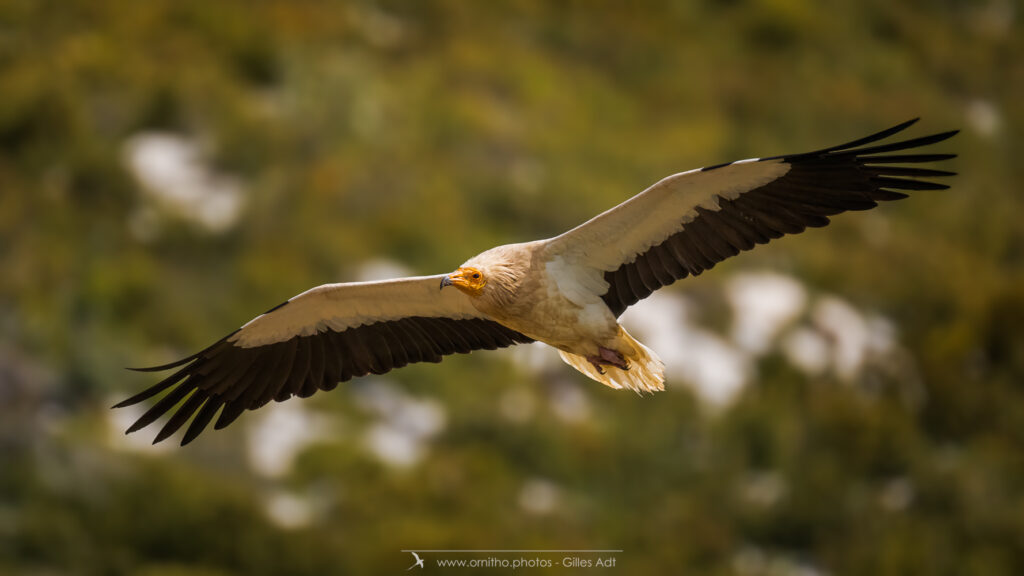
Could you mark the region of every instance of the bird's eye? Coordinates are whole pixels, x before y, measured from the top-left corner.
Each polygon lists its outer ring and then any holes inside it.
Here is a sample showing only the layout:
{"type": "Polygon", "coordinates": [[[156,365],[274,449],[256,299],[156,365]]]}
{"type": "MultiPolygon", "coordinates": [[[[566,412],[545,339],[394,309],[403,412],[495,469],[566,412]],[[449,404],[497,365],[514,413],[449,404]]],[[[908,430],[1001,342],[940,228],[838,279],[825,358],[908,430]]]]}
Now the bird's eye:
{"type": "Polygon", "coordinates": [[[480,275],[479,273],[474,273],[472,276],[472,278],[477,279],[479,279],[480,275]]]}

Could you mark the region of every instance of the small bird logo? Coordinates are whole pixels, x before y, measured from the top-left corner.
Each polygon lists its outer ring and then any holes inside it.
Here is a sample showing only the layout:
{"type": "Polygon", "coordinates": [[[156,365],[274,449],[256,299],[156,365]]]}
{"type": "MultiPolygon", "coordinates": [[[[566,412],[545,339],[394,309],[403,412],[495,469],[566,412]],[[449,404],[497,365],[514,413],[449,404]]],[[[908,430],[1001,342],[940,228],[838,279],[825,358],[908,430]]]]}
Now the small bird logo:
{"type": "Polygon", "coordinates": [[[410,553],[415,557],[415,563],[408,568],[407,571],[417,566],[418,566],[422,569],[425,568],[424,562],[422,558],[421,559],[416,552],[412,551],[410,553]]]}

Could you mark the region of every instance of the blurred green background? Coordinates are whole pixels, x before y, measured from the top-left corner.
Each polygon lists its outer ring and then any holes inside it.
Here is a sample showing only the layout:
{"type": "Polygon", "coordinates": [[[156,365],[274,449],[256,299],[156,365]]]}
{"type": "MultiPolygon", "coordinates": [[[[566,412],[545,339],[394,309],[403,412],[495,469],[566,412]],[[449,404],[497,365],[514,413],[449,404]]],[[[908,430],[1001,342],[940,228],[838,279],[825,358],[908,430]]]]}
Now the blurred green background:
{"type": "Polygon", "coordinates": [[[366,574],[404,571],[412,560],[402,549],[618,548],[618,572],[763,575],[1021,574],[1024,570],[1024,171],[1019,135],[1024,133],[1024,37],[1018,0],[867,1],[731,0],[681,2],[67,1],[0,0],[0,574],[366,574]],[[963,133],[932,151],[959,153],[951,191],[923,192],[868,213],[839,216],[831,227],[776,241],[663,291],[626,314],[629,327],[669,362],[668,391],[647,398],[603,388],[560,363],[554,352],[537,347],[456,357],[352,382],[308,400],[274,404],[180,450],[176,440],[150,447],[155,428],[123,437],[137,410],[109,411],[110,404],[157,381],[122,367],[168,362],[206,345],[273,305],[316,284],[393,275],[440,273],[493,245],[555,235],[675,172],[735,159],[809,150],[849,140],[920,115],[911,136],[960,127],[963,133]]]}

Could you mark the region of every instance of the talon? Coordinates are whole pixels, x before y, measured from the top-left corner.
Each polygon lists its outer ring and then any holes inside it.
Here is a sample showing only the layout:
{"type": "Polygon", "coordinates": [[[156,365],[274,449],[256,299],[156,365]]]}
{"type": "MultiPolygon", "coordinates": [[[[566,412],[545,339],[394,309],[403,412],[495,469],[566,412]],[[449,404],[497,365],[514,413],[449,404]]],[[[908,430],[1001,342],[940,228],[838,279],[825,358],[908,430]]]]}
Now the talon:
{"type": "Polygon", "coordinates": [[[629,365],[623,355],[616,351],[602,347],[598,347],[599,355],[587,356],[586,358],[593,366],[598,373],[602,375],[606,373],[604,366],[614,366],[622,370],[629,370],[629,365]]]}
{"type": "Polygon", "coordinates": [[[599,354],[604,364],[609,364],[617,367],[623,370],[629,370],[629,364],[620,352],[603,347],[599,347],[599,354]]]}
{"type": "Polygon", "coordinates": [[[601,357],[597,356],[588,356],[587,359],[593,366],[599,374],[604,375],[605,371],[602,365],[605,363],[601,357]]]}

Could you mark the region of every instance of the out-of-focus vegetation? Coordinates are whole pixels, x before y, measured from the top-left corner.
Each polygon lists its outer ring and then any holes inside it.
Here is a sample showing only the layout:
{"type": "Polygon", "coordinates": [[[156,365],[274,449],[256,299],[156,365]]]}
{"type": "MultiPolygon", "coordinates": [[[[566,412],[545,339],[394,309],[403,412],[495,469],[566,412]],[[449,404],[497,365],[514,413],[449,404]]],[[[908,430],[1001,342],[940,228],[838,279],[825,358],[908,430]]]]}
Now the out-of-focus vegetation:
{"type": "Polygon", "coordinates": [[[1019,574],[1024,572],[1024,237],[1023,163],[1024,35],[1014,0],[812,2],[803,0],[744,0],[679,2],[64,1],[2,0],[0,15],[0,574],[364,574],[406,569],[409,548],[622,548],[617,567],[625,574],[1019,574]],[[751,357],[747,385],[729,402],[709,406],[677,375],[667,392],[644,398],[603,388],[538,352],[461,356],[343,385],[331,393],[264,409],[183,449],[152,449],[119,436],[126,422],[106,407],[155,380],[121,367],[170,361],[201,347],[270,306],[317,283],[355,279],[369,262],[400,262],[416,273],[441,273],[491,245],[555,235],[673,172],[733,159],[800,151],[855,138],[914,116],[925,118],[914,134],[962,127],[963,133],[937,150],[959,152],[951,191],[922,193],[872,212],[841,216],[827,229],[771,243],[669,290],[696,304],[698,323],[727,343],[732,311],[722,295],[731,276],[767,268],[798,279],[810,294],[832,294],[891,323],[896,355],[852,376],[798,370],[777,345],[751,357]],[[198,174],[170,181],[192,191],[183,199],[144,178],[174,154],[192,157],[198,174]],[[267,429],[302,439],[293,461],[275,458],[267,429]]]}

